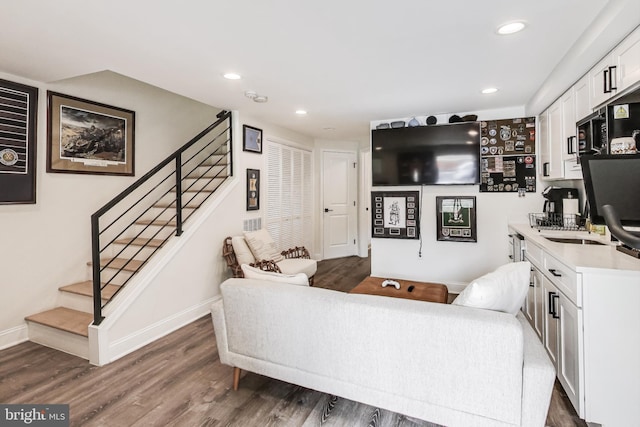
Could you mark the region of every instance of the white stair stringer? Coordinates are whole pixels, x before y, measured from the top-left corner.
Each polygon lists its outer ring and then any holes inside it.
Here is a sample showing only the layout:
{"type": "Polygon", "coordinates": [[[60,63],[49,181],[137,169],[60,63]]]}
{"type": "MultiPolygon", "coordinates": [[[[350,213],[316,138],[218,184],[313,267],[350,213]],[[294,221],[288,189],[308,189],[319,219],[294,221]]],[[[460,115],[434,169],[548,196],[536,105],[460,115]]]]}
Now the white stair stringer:
{"type": "Polygon", "coordinates": [[[239,178],[229,177],[207,201],[190,216],[180,237],[169,239],[147,262],[103,310],[104,319],[99,326],[89,325],[89,362],[96,365],[107,364],[207,314],[214,297],[219,293],[219,285],[228,273],[221,252],[223,239],[229,234],[229,228],[238,221],[228,213],[228,204],[239,206],[244,204],[243,191],[233,191],[239,184],[239,178]]]}

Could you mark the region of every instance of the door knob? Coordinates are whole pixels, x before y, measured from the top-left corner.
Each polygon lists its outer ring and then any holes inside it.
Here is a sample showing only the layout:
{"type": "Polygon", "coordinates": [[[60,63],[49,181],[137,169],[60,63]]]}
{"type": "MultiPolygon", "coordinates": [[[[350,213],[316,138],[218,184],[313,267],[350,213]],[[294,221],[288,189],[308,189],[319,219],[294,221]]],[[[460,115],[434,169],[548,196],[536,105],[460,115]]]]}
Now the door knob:
{"type": "Polygon", "coordinates": [[[324,210],[325,214],[326,213],[334,210],[326,208],[324,210]]]}

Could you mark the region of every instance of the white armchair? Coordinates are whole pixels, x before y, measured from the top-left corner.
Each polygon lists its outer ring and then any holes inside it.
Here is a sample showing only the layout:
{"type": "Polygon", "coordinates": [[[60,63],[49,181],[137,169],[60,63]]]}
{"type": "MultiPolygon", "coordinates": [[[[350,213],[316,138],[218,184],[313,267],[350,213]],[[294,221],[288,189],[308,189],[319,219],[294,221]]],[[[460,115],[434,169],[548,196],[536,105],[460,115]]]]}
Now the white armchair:
{"type": "Polygon", "coordinates": [[[272,271],[289,275],[304,273],[309,279],[309,284],[313,287],[313,281],[317,268],[317,261],[311,259],[308,250],[304,247],[295,247],[280,252],[276,249],[275,244],[266,230],[262,229],[254,232],[245,232],[244,236],[226,237],[223,246],[223,254],[228,266],[232,271],[233,277],[240,278],[244,277],[241,265],[246,264],[267,271],[272,271]]]}

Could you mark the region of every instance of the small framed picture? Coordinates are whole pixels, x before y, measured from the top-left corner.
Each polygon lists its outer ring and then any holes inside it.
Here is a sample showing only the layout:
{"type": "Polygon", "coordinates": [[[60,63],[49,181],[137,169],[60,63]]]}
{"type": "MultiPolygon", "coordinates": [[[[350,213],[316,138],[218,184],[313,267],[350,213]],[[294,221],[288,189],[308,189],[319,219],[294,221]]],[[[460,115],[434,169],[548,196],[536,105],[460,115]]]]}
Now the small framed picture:
{"type": "Polygon", "coordinates": [[[248,125],[243,125],[243,151],[262,153],[262,130],[248,125]]]}
{"type": "Polygon", "coordinates": [[[437,241],[444,241],[471,242],[477,242],[476,217],[476,198],[473,196],[458,196],[446,197],[436,196],[437,236],[437,241]]]}
{"type": "Polygon", "coordinates": [[[260,170],[254,169],[247,169],[247,188],[246,192],[247,196],[246,205],[246,211],[258,210],[260,209],[259,205],[260,191],[260,170]]]}

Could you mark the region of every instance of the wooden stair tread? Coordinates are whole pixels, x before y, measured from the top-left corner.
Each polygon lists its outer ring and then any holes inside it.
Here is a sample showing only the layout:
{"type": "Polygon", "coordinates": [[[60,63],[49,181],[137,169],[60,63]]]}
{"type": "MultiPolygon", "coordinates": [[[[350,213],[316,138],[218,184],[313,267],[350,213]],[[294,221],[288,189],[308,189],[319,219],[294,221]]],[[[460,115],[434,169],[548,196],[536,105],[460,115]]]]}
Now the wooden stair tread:
{"type": "MultiPolygon", "coordinates": [[[[84,281],[60,287],[59,289],[60,291],[72,293],[89,297],[93,297],[93,281],[84,281]]],[[[106,285],[102,284],[103,290],[102,288],[101,299],[108,300],[112,298],[114,294],[120,287],[116,285],[110,284],[106,285]]]]}
{"type": "MultiPolygon", "coordinates": [[[[121,269],[125,271],[134,272],[138,271],[144,262],[136,259],[115,258],[113,259],[100,259],[100,266],[104,267],[111,261],[108,268],[121,269]]],[[[87,265],[91,266],[93,264],[88,261],[87,265]]]]}
{"type": "Polygon", "coordinates": [[[152,239],[137,237],[139,238],[125,238],[116,240],[114,243],[125,245],[129,244],[135,246],[147,246],[156,248],[162,246],[164,243],[164,241],[160,239],[152,239]]]}
{"type": "MultiPolygon", "coordinates": [[[[154,208],[164,209],[169,208],[175,208],[175,202],[161,202],[153,205],[154,208]]],[[[181,208],[186,209],[193,210],[198,208],[202,205],[201,204],[195,203],[191,203],[186,205],[181,208]]]]}
{"type": "Polygon", "coordinates": [[[93,315],[88,313],[63,307],[59,307],[49,310],[26,317],[25,320],[51,327],[78,335],[88,337],[88,326],[93,322],[93,315]]]}

